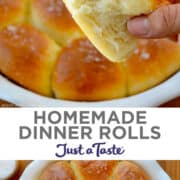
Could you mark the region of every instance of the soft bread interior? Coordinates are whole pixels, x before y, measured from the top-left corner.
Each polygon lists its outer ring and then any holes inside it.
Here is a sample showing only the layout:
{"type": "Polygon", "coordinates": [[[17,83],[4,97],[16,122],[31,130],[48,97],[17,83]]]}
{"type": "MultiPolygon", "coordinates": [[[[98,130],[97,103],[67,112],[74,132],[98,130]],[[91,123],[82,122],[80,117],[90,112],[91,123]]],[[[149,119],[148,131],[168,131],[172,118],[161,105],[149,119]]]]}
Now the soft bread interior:
{"type": "Polygon", "coordinates": [[[115,0],[111,1],[107,0],[64,0],[65,3],[72,14],[72,15],[84,32],[93,43],[100,52],[112,61],[121,61],[127,58],[133,51],[136,46],[136,39],[128,32],[127,27],[127,21],[133,16],[148,13],[153,9],[155,5],[153,0],[125,0],[127,1],[121,0],[115,0]]]}

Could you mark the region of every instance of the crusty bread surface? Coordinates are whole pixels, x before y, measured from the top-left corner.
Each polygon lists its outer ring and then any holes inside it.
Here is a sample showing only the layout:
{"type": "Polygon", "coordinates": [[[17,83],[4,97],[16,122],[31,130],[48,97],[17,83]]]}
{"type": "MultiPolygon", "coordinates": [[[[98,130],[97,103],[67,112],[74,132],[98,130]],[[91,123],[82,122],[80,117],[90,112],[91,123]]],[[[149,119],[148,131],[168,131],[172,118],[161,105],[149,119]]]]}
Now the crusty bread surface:
{"type": "Polygon", "coordinates": [[[54,41],[45,34],[39,31],[33,27],[28,25],[10,25],[3,29],[0,33],[0,72],[2,73],[12,80],[26,88],[30,90],[34,91],[43,95],[50,96],[52,95],[50,84],[51,84],[51,74],[53,66],[57,57],[57,53],[59,50],[59,48],[54,41]]]}
{"type": "Polygon", "coordinates": [[[126,96],[126,75],[123,64],[113,63],[99,53],[93,45],[86,39],[79,39],[74,41],[66,47],[62,49],[59,55],[53,72],[52,81],[52,85],[53,91],[56,97],[61,99],[78,100],[95,101],[100,100],[120,98],[121,97],[126,96]]]}
{"type": "Polygon", "coordinates": [[[37,28],[45,32],[51,37],[59,44],[64,46],[69,42],[75,39],[82,37],[84,37],[84,35],[78,26],[73,20],[71,15],[68,11],[64,4],[61,0],[31,0],[30,7],[30,17],[29,19],[32,24],[37,28]]]}
{"type": "Polygon", "coordinates": [[[27,13],[27,0],[1,0],[0,3],[0,29],[4,28],[5,27],[10,24],[19,24],[25,21],[27,13]]]}
{"type": "Polygon", "coordinates": [[[130,161],[104,160],[92,160],[90,161],[37,161],[29,165],[25,170],[20,179],[21,180],[74,180],[150,180],[149,174],[141,167],[134,162],[130,161]]]}

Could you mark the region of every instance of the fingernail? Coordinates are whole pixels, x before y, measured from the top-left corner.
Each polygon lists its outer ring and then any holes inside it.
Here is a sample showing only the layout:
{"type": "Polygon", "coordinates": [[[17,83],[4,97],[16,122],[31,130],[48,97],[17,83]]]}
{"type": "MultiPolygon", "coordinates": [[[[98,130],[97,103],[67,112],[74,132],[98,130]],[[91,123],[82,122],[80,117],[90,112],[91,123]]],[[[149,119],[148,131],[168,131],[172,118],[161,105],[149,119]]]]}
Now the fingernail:
{"type": "Polygon", "coordinates": [[[137,36],[143,37],[147,37],[149,33],[150,25],[148,18],[144,17],[139,17],[129,20],[127,25],[128,27],[129,32],[134,35],[137,36]]]}

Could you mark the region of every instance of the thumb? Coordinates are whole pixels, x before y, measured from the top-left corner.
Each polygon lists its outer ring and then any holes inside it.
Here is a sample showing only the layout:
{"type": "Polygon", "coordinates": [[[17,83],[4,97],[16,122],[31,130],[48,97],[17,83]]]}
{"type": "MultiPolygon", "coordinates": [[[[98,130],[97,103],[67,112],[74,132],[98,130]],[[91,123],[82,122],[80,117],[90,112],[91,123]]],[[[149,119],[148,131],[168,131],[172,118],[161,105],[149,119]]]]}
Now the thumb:
{"type": "Polygon", "coordinates": [[[154,11],[154,12],[147,16],[142,16],[131,19],[128,23],[128,28],[129,32],[138,37],[145,38],[161,38],[171,36],[180,33],[180,4],[176,4],[172,5],[164,6],[154,11]]]}

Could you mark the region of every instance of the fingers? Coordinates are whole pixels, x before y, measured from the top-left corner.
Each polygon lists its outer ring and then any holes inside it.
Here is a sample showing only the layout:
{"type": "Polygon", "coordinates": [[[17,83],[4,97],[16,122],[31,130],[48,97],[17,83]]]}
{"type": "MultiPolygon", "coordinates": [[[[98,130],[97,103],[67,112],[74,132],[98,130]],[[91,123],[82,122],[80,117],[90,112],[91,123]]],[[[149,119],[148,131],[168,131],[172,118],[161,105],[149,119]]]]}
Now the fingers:
{"type": "Polygon", "coordinates": [[[142,16],[131,19],[128,23],[128,28],[129,32],[138,37],[143,38],[161,38],[176,35],[179,33],[180,33],[180,4],[176,4],[172,5],[164,6],[156,10],[151,14],[148,16],[142,16]]]}

